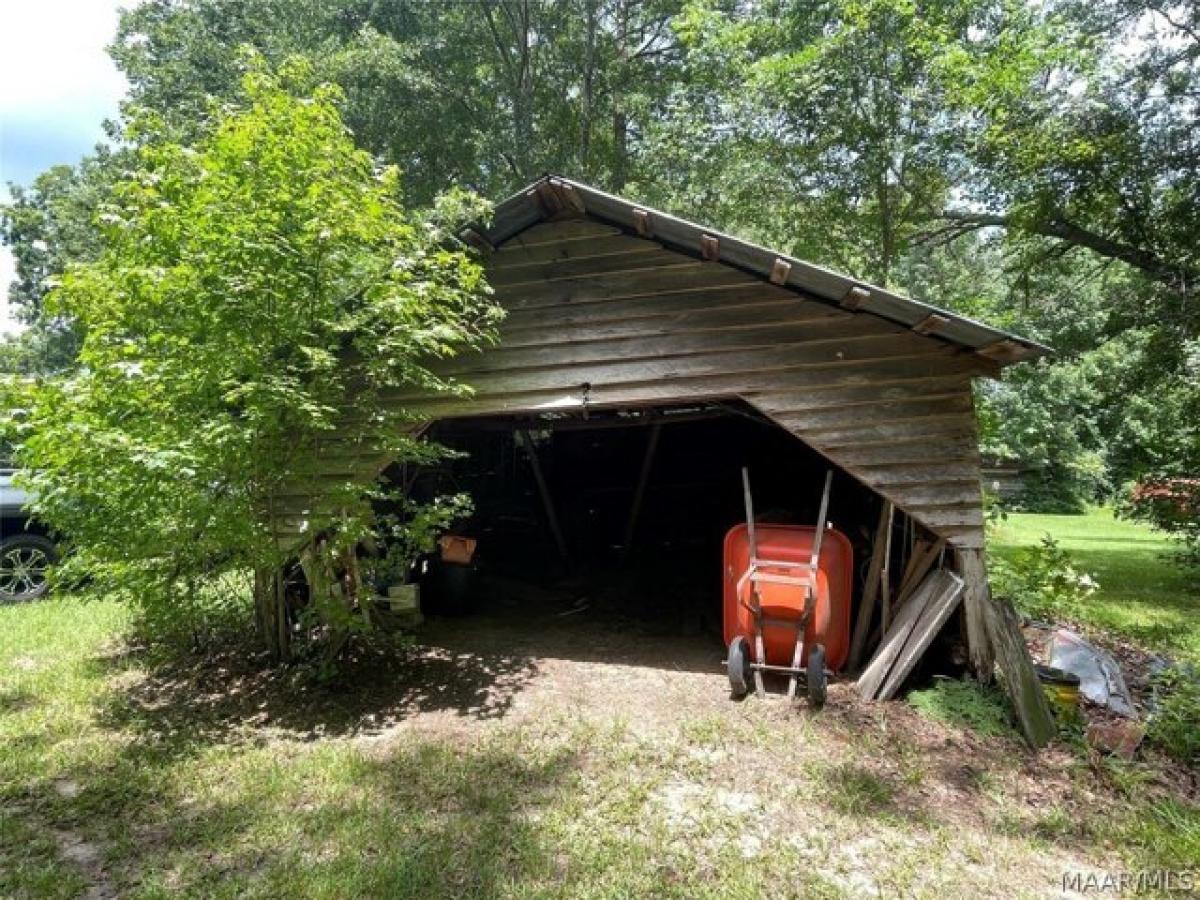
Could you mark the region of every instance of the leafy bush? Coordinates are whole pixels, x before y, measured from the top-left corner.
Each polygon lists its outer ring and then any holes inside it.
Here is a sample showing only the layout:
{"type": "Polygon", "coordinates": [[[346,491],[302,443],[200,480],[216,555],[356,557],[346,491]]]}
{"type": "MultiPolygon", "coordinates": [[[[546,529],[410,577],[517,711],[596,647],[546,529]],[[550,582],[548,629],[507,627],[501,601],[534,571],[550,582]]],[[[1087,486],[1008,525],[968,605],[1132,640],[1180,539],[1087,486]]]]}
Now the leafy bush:
{"type": "Polygon", "coordinates": [[[1158,697],[1158,703],[1148,723],[1147,737],[1166,752],[1182,761],[1195,764],[1200,762],[1200,676],[1193,670],[1177,667],[1164,670],[1154,678],[1154,687],[1158,697]]]}
{"type": "Polygon", "coordinates": [[[1005,555],[993,554],[989,559],[989,576],[993,592],[1012,601],[1016,607],[1027,615],[1046,617],[1064,613],[1069,614],[1098,589],[1099,585],[1093,576],[1078,569],[1070,555],[1047,533],[1037,545],[1020,549],[1005,555]]]}
{"type": "Polygon", "coordinates": [[[393,501],[397,511],[378,514],[376,535],[382,552],[375,558],[366,562],[365,567],[370,582],[382,593],[390,586],[407,582],[418,559],[435,548],[439,536],[456,521],[470,514],[472,507],[470,496],[463,494],[439,497],[427,504],[418,504],[401,497],[393,501]]]}
{"type": "Polygon", "coordinates": [[[929,688],[911,692],[908,696],[908,702],[927,718],[959,727],[968,728],[985,736],[1015,736],[1008,705],[1002,695],[996,690],[968,680],[960,681],[940,678],[929,688]]]}
{"type": "Polygon", "coordinates": [[[1165,474],[1160,474],[1129,487],[1119,509],[1122,514],[1149,523],[1157,529],[1176,536],[1183,544],[1182,562],[1192,566],[1200,566],[1200,478],[1171,477],[1165,474]]]}
{"type": "Polygon", "coordinates": [[[78,324],[84,339],[73,371],[36,383],[13,380],[1,402],[37,515],[66,537],[70,551],[62,568],[105,591],[131,598],[162,620],[204,607],[201,586],[249,577],[259,635],[276,658],[288,659],[294,625],[286,571],[298,553],[316,610],[334,649],[369,616],[369,596],[355,548],[378,528],[371,506],[379,458],[421,464],[440,452],[412,436],[413,422],[386,397],[463,389],[436,377],[427,364],[488,341],[502,312],[491,302],[479,258],[455,237],[463,222],[485,214],[481,203],[465,193],[444,196],[433,210],[408,210],[402,203],[399,175],[356,147],[339,113],[340,91],[316,85],[306,63],[288,62],[276,73],[249,55],[241,96],[197,124],[195,143],[186,145],[153,114],[133,112],[127,133],[132,165],[100,205],[101,246],[96,259],[71,265],[45,302],[48,311],[78,324]]]}
{"type": "MultiPolygon", "coordinates": [[[[253,574],[247,570],[227,570],[204,577],[180,581],[166,603],[162,597],[153,597],[134,604],[134,615],[131,621],[133,635],[138,643],[149,642],[171,650],[182,648],[197,650],[233,642],[241,644],[250,636],[245,625],[253,616],[253,574]]],[[[79,591],[85,597],[111,597],[113,592],[88,586],[79,591]]]]}

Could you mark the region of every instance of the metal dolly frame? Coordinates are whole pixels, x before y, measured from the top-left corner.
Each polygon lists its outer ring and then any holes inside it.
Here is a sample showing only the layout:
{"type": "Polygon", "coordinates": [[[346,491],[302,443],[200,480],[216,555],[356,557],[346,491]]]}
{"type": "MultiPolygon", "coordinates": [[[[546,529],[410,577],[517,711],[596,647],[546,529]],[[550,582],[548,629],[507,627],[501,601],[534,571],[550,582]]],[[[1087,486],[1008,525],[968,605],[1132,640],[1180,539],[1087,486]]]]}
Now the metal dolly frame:
{"type": "Polygon", "coordinates": [[[735,590],[738,603],[752,614],[754,625],[754,643],[752,657],[745,635],[736,635],[730,643],[726,664],[732,692],[736,696],[744,696],[748,691],[747,675],[752,673],[756,696],[765,697],[762,672],[789,673],[787,696],[790,702],[795,700],[800,676],[804,674],[810,703],[818,708],[825,703],[827,685],[824,646],[815,642],[809,653],[808,668],[801,667],[805,647],[804,634],[817,602],[817,585],[821,547],[826,526],[833,472],[827,470],[809,562],[759,559],[753,504],[748,469],[743,468],[742,476],[750,559],[746,570],[738,580],[735,590]],[[785,618],[764,616],[758,584],[782,584],[804,589],[804,598],[799,616],[785,618]],[[795,629],[795,643],[791,666],[770,665],[766,661],[763,634],[764,627],[780,627],[795,629]],[[800,570],[800,574],[788,574],[800,570]]]}

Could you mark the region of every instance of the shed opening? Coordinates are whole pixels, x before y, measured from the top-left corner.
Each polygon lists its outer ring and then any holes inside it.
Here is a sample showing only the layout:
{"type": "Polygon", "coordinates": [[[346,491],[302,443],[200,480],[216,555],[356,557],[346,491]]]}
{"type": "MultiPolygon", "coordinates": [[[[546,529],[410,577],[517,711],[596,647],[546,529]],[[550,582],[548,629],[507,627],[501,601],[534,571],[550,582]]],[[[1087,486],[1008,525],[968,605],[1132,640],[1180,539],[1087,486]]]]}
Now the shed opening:
{"type": "MultiPolygon", "coordinates": [[[[741,471],[749,470],[757,522],[811,526],[816,521],[826,472],[834,470],[828,520],[853,546],[854,567],[851,630],[883,501],[878,495],[741,400],[668,406],[442,420],[428,430],[429,438],[457,452],[455,457],[413,473],[389,472],[395,482],[408,484],[414,500],[461,492],[471,495],[474,512],[453,530],[478,541],[470,586],[449,582],[434,559],[422,578],[423,603],[434,614],[488,614],[511,618],[551,616],[620,625],[651,634],[691,635],[711,648],[715,672],[722,654],[722,550],[726,534],[745,519],[741,471]]],[[[900,565],[918,526],[898,515],[894,553],[900,565]]]]}

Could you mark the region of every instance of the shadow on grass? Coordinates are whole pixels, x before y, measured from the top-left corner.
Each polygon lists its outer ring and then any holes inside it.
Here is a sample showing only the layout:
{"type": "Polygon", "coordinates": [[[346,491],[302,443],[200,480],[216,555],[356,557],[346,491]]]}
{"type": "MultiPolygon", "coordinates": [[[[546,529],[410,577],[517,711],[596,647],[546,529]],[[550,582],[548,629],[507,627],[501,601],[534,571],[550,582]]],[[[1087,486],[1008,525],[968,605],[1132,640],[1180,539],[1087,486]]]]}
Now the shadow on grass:
{"type": "MultiPolygon", "coordinates": [[[[1118,536],[1105,534],[1087,535],[1072,533],[1065,541],[1073,545],[1083,543],[1106,544],[1121,548],[1132,548],[1141,545],[1151,549],[1136,549],[1137,553],[1158,555],[1165,561],[1171,561],[1171,553],[1161,551],[1165,539],[1157,534],[1141,537],[1135,537],[1124,534],[1118,536]]],[[[1095,552],[1093,551],[1076,551],[1073,547],[1071,552],[1095,552]]]]}
{"type": "Polygon", "coordinates": [[[263,653],[245,639],[205,654],[122,651],[92,660],[97,676],[108,679],[133,665],[146,671],[143,678],[118,690],[98,716],[105,727],[130,731],[142,740],[184,752],[215,743],[253,742],[282,737],[311,741],[329,737],[376,734],[418,714],[444,713],[470,720],[500,719],[509,714],[516,696],[539,674],[542,661],[555,659],[720,674],[723,647],[704,634],[667,633],[652,616],[641,623],[586,601],[569,604],[564,596],[496,583],[477,614],[453,618],[432,618],[408,643],[389,643],[382,639],[351,642],[334,681],[318,682],[311,667],[272,667],[263,653]]]}
{"type": "MultiPolygon", "coordinates": [[[[517,654],[457,651],[417,644],[409,646],[358,646],[335,682],[320,683],[300,668],[270,667],[259,653],[242,646],[206,656],[125,650],[80,660],[86,677],[113,688],[96,694],[93,721],[120,745],[118,752],[82,750],[67,764],[28,781],[11,811],[25,830],[42,834],[51,828],[85,836],[106,854],[105,869],[122,888],[153,896],[183,891],[197,895],[326,896],[495,896],[501,880],[554,877],[527,811],[543,803],[574,765],[571,748],[530,754],[513,742],[482,740],[463,750],[454,740],[407,734],[375,755],[333,738],[371,735],[416,714],[436,713],[476,720],[501,719],[538,667],[532,658],[517,654]]],[[[43,730],[23,736],[39,756],[67,737],[43,730]]],[[[21,705],[27,698],[15,695],[2,698],[21,705]]]]}
{"type": "Polygon", "coordinates": [[[0,687],[0,715],[15,713],[32,707],[35,700],[34,695],[28,690],[21,688],[0,687]]]}
{"type": "MultiPolygon", "coordinates": [[[[105,727],[130,731],[144,741],[183,752],[216,743],[256,743],[280,737],[311,741],[323,738],[377,733],[417,713],[443,712],[478,720],[504,717],[518,692],[537,672],[537,662],[529,656],[496,652],[468,652],[416,644],[396,647],[358,647],[341,665],[338,676],[328,682],[319,681],[310,667],[271,667],[263,654],[245,647],[233,647],[216,654],[177,656],[153,661],[145,677],[113,696],[97,717],[105,727]]],[[[93,663],[103,669],[121,669],[129,660],[121,655],[96,658],[93,663]]]]}
{"type": "MultiPolygon", "coordinates": [[[[142,896],[352,897],[357,896],[492,897],[511,892],[516,885],[552,885],[566,878],[566,863],[552,849],[538,823],[543,811],[573,800],[579,747],[571,740],[540,748],[522,746],[519,734],[462,747],[447,739],[413,737],[378,754],[354,752],[344,744],[317,748],[279,742],[266,750],[230,756],[219,747],[196,768],[164,746],[140,744],[107,765],[93,767],[81,761],[70,768],[72,790],[64,793],[61,782],[42,783],[28,801],[10,810],[23,833],[40,834],[53,830],[85,836],[102,856],[103,885],[142,896]]],[[[77,880],[72,886],[45,896],[82,896],[77,880]]],[[[100,884],[85,877],[89,891],[100,884]]],[[[16,883],[33,885],[32,875],[16,883]]]]}

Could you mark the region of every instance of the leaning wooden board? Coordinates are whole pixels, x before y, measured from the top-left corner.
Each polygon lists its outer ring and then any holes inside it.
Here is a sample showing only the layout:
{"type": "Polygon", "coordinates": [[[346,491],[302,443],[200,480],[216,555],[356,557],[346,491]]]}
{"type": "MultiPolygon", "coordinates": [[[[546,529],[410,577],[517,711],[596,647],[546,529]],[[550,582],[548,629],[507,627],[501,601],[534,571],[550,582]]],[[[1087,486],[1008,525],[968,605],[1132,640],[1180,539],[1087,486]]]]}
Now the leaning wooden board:
{"type": "Polygon", "coordinates": [[[878,694],[878,699],[887,700],[893,697],[960,602],[964,585],[963,579],[948,572],[954,583],[936,592],[921,614],[911,634],[878,694]]]}
{"type": "Polygon", "coordinates": [[[857,683],[860,695],[867,699],[884,699],[893,695],[956,606],[961,596],[964,583],[960,577],[946,569],[938,569],[928,575],[900,610],[873,657],[864,670],[857,683]]]}

